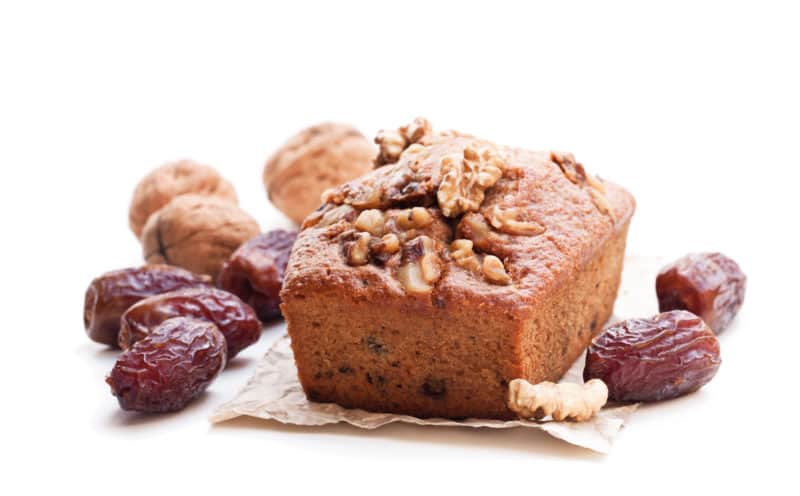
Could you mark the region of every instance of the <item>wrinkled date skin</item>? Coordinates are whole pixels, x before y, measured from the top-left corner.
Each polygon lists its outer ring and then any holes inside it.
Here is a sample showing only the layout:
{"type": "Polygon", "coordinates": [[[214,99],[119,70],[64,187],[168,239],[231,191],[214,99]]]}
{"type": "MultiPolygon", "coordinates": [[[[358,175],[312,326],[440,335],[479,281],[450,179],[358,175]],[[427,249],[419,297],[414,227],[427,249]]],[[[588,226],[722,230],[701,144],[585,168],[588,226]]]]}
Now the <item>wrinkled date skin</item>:
{"type": "Polygon", "coordinates": [[[267,321],[280,317],[280,292],[284,274],[292,247],[297,236],[297,231],[274,230],[251,239],[238,248],[222,268],[217,286],[234,294],[253,307],[261,321],[267,321]]]}
{"type": "Polygon", "coordinates": [[[688,255],[661,270],[656,280],[656,291],[659,302],[659,311],[664,312],[672,310],[687,310],[701,317],[716,334],[722,332],[734,318],[741,306],[745,297],[746,278],[736,262],[720,253],[699,253],[688,255]]]}
{"type": "Polygon", "coordinates": [[[710,381],[716,373],[721,363],[719,344],[715,334],[698,316],[686,311],[677,310],[660,314],[648,319],[632,319],[615,324],[609,327],[593,341],[588,350],[584,372],[584,380],[596,378],[603,380],[608,387],[610,401],[657,401],[676,397],[695,391],[710,381]]]}
{"type": "Polygon", "coordinates": [[[119,337],[119,346],[124,349],[128,349],[136,342],[142,339],[165,320],[175,317],[189,317],[210,322],[216,325],[226,338],[228,349],[227,355],[230,360],[243,349],[257,341],[261,333],[261,324],[253,310],[235,295],[216,288],[193,288],[161,294],[140,301],[128,309],[122,316],[119,337]]]}
{"type": "Polygon", "coordinates": [[[227,358],[226,341],[219,329],[213,323],[185,318],[174,318],[166,321],[120,356],[106,380],[123,410],[153,413],[167,412],[180,410],[205,390],[225,366],[227,358]]]}
{"type": "Polygon", "coordinates": [[[211,280],[209,276],[195,274],[186,270],[171,266],[157,264],[108,272],[93,280],[85,293],[84,322],[87,334],[92,340],[111,346],[117,346],[121,316],[130,306],[147,297],[183,288],[211,286],[211,280]]]}

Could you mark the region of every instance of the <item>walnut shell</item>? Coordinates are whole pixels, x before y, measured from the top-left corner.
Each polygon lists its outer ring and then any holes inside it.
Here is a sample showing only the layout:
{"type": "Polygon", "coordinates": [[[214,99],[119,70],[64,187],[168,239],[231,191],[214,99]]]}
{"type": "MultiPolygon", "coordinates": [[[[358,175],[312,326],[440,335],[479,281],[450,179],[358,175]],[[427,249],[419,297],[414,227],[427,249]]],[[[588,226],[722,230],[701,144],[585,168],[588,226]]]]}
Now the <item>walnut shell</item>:
{"type": "Polygon", "coordinates": [[[155,169],[142,179],[135,188],[129,211],[129,224],[131,229],[137,237],[141,237],[143,227],[149,217],[177,196],[185,194],[196,194],[214,196],[224,199],[234,204],[238,203],[237,196],[233,187],[228,181],[222,178],[214,168],[188,160],[182,160],[165,164],[155,169]]]}
{"type": "Polygon", "coordinates": [[[263,180],[269,198],[275,206],[296,223],[300,224],[305,217],[321,205],[320,197],[326,189],[336,186],[360,176],[372,169],[378,149],[363,135],[350,125],[337,123],[323,123],[303,130],[288,141],[268,159],[263,172],[263,180]]]}
{"type": "Polygon", "coordinates": [[[196,273],[207,274],[215,279],[224,263],[241,244],[259,234],[260,229],[256,221],[236,205],[213,196],[191,195],[182,195],[175,198],[149,218],[143,229],[142,238],[143,255],[148,263],[165,263],[182,267],[196,273]]]}

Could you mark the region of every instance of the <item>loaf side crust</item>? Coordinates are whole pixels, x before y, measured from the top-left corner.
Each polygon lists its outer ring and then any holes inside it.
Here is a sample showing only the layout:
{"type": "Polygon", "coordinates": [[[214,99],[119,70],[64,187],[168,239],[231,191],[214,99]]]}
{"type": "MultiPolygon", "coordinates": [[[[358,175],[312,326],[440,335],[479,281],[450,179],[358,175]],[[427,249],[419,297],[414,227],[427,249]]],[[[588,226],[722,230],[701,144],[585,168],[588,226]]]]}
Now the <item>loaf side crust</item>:
{"type": "Polygon", "coordinates": [[[506,408],[505,398],[509,381],[520,377],[534,383],[546,380],[557,381],[581,353],[611,315],[618,288],[628,225],[616,233],[574,277],[557,288],[524,318],[499,308],[490,300],[474,295],[456,303],[430,308],[413,299],[368,291],[344,291],[340,288],[314,289],[309,297],[289,298],[282,304],[290,329],[301,384],[310,400],[320,402],[333,402],[348,408],[413,415],[419,417],[512,419],[516,415],[506,408]]]}

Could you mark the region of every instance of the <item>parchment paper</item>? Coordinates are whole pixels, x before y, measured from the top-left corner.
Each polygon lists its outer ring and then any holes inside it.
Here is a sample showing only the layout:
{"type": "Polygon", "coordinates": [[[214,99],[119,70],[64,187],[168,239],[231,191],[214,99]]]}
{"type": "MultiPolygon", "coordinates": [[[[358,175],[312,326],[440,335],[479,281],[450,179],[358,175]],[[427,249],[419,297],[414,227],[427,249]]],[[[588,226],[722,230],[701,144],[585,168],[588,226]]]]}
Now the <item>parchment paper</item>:
{"type": "MultiPolygon", "coordinates": [[[[525,420],[505,421],[486,419],[468,419],[461,421],[442,419],[422,419],[405,415],[376,413],[353,409],[346,409],[334,404],[308,402],[297,377],[289,336],[284,336],[276,342],[259,363],[253,376],[235,398],[219,407],[210,419],[215,423],[241,416],[248,416],[296,425],[313,426],[344,422],[359,428],[374,429],[393,422],[401,422],[425,426],[442,426],[500,428],[513,428],[517,427],[538,429],[566,442],[602,453],[609,453],[613,439],[639,405],[608,405],[589,421],[583,422],[531,421],[525,420]]],[[[621,320],[620,316],[650,315],[656,312],[655,295],[651,286],[661,262],[656,258],[627,257],[622,284],[611,322],[621,320]]],[[[582,382],[583,354],[564,376],[560,382],[582,382]]]]}

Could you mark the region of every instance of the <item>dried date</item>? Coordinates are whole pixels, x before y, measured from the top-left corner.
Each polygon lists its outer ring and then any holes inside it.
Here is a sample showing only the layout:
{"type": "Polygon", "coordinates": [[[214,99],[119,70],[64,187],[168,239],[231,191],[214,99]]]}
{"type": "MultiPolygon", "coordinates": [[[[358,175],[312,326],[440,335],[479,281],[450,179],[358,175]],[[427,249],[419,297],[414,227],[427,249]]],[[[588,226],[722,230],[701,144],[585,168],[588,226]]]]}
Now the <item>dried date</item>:
{"type": "Polygon", "coordinates": [[[713,378],[721,363],[718,339],[713,332],[698,316],[686,311],[676,310],[645,319],[632,319],[615,324],[609,327],[593,341],[588,350],[584,372],[584,381],[596,378],[603,380],[609,388],[609,399],[617,401],[655,401],[677,397],[697,390],[713,378]]]}
{"type": "Polygon", "coordinates": [[[237,295],[251,306],[262,321],[266,321],[280,317],[280,292],[284,274],[292,247],[297,236],[297,231],[274,230],[260,235],[248,241],[238,248],[224,265],[218,279],[218,287],[237,295]]]}
{"type": "Polygon", "coordinates": [[[205,390],[225,366],[227,358],[226,339],[213,323],[185,318],[172,318],[158,326],[147,336],[121,355],[106,380],[123,410],[156,413],[180,410],[205,390]]]}
{"type": "Polygon", "coordinates": [[[94,341],[112,346],[117,346],[118,334],[120,327],[120,317],[130,306],[147,297],[183,288],[198,287],[210,287],[211,280],[209,276],[195,274],[189,271],[173,266],[154,264],[108,272],[93,280],[85,292],[84,311],[84,323],[87,335],[94,341]]]}
{"type": "Polygon", "coordinates": [[[659,302],[659,311],[664,312],[672,310],[687,310],[701,317],[716,334],[722,332],[734,318],[743,303],[747,279],[735,261],[719,253],[698,253],[688,255],[661,270],[656,280],[656,291],[659,302]]]}
{"type": "Polygon", "coordinates": [[[128,349],[136,342],[144,338],[153,329],[166,320],[175,317],[188,317],[208,321],[216,325],[226,338],[228,349],[228,359],[232,359],[239,352],[259,339],[261,332],[261,324],[253,310],[234,294],[215,288],[195,288],[166,293],[148,298],[137,303],[128,309],[122,316],[119,337],[119,346],[124,349],[128,349]]]}

